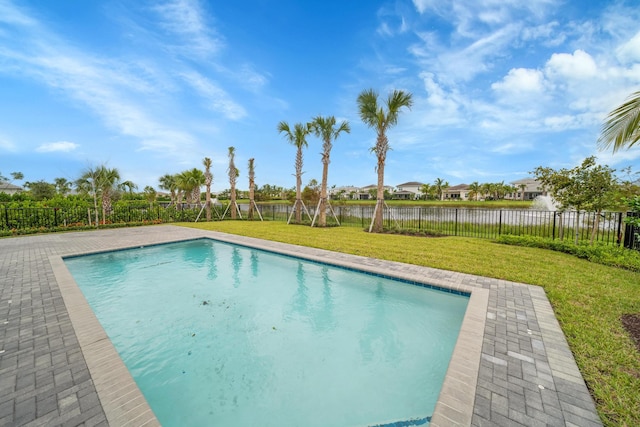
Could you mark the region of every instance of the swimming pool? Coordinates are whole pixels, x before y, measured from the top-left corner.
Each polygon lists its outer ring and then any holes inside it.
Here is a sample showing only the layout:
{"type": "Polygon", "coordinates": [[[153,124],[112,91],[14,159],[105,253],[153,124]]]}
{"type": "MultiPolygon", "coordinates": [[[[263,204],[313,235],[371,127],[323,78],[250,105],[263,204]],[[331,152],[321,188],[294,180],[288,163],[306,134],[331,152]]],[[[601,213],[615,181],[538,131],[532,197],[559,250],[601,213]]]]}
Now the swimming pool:
{"type": "Polygon", "coordinates": [[[199,240],[67,259],[66,264],[162,424],[166,425],[377,425],[410,419],[425,420],[433,411],[469,298],[317,263],[210,240],[199,240]]]}

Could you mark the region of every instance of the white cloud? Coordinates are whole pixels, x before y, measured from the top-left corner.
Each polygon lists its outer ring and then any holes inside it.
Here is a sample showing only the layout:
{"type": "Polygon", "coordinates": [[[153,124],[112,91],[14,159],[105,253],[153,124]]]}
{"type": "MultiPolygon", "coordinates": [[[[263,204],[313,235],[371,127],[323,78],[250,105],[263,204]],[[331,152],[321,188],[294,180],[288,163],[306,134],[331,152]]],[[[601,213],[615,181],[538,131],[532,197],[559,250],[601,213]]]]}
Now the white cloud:
{"type": "Polygon", "coordinates": [[[640,61],[640,31],[637,34],[625,43],[620,46],[616,50],[616,55],[622,63],[627,64],[640,61]]]}
{"type": "Polygon", "coordinates": [[[511,69],[508,74],[504,77],[502,81],[491,84],[492,89],[507,95],[513,95],[517,96],[522,93],[531,94],[536,94],[541,93],[544,89],[544,77],[541,71],[537,70],[521,68],[514,69],[511,69]]]}
{"type": "Polygon", "coordinates": [[[36,151],[45,153],[50,152],[68,152],[73,151],[80,146],[75,143],[67,141],[61,141],[48,143],[43,144],[36,148],[36,151]]]}
{"type": "Polygon", "coordinates": [[[598,73],[598,68],[592,56],[582,50],[578,49],[573,54],[561,53],[554,53],[546,64],[545,70],[548,75],[552,77],[564,79],[588,79],[597,77],[598,73]]]}

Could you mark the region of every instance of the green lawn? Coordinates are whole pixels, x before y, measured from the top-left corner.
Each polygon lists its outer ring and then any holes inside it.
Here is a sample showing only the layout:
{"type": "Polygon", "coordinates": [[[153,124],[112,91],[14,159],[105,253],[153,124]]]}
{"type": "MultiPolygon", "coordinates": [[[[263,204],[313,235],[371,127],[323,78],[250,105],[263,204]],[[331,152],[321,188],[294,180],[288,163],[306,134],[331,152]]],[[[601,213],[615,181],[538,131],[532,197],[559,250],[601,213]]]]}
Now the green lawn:
{"type": "Polygon", "coordinates": [[[224,221],[208,223],[183,223],[179,225],[206,229],[365,256],[538,285],[544,288],[594,399],[604,424],[610,426],[640,426],[640,354],[621,325],[620,316],[626,313],[640,313],[640,273],[600,265],[565,254],[541,249],[501,245],[488,240],[456,237],[426,238],[384,234],[368,234],[357,228],[338,227],[322,229],[275,222],[224,221]]]}

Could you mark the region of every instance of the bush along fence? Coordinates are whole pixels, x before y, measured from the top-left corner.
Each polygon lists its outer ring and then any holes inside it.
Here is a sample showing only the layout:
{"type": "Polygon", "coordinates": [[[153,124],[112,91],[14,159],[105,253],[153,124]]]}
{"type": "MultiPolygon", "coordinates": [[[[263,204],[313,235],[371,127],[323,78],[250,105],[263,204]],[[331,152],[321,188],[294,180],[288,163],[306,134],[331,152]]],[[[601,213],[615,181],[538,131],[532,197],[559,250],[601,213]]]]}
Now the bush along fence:
{"type": "MultiPolygon", "coordinates": [[[[589,241],[595,229],[594,241],[640,249],[640,229],[624,222],[626,214],[619,212],[606,212],[599,214],[592,212],[488,209],[429,207],[404,207],[392,206],[384,210],[384,228],[400,232],[486,238],[494,238],[505,234],[534,236],[553,239],[589,241]]],[[[95,210],[91,208],[9,208],[5,206],[0,209],[0,230],[13,232],[19,234],[19,230],[38,229],[65,229],[95,226],[95,210]]],[[[102,213],[98,208],[99,226],[111,224],[189,222],[206,220],[204,209],[198,205],[192,206],[165,207],[159,206],[148,207],[116,206],[103,220],[102,213]]],[[[338,205],[327,212],[327,221],[330,226],[340,225],[367,228],[374,213],[374,206],[358,205],[348,206],[338,205]]],[[[292,205],[275,204],[271,205],[258,205],[262,219],[274,221],[288,221],[292,213],[292,205]]],[[[231,210],[219,205],[213,207],[212,220],[229,219],[231,210]]],[[[310,224],[315,212],[315,207],[308,207],[309,216],[303,211],[303,223],[310,224]]],[[[240,203],[238,219],[246,219],[249,205],[240,203]]],[[[253,220],[260,220],[256,214],[253,220]]]]}

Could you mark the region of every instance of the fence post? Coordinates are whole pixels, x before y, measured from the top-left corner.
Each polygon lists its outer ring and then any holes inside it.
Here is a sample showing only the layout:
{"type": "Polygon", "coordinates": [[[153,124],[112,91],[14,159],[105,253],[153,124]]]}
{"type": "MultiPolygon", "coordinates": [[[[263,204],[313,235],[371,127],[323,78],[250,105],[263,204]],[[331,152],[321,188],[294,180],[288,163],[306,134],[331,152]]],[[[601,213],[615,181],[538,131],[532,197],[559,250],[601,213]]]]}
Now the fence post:
{"type": "Polygon", "coordinates": [[[499,212],[499,225],[498,236],[502,235],[501,234],[502,218],[502,209],[500,209],[499,212]]]}
{"type": "Polygon", "coordinates": [[[454,236],[457,236],[458,222],[458,208],[455,208],[455,214],[454,231],[454,236]]]}
{"type": "Polygon", "coordinates": [[[9,217],[8,212],[8,208],[5,204],[5,218],[7,229],[10,229],[9,217]]]}
{"type": "Polygon", "coordinates": [[[553,221],[552,236],[552,240],[555,240],[556,222],[557,212],[555,211],[553,211],[553,221]]]}

